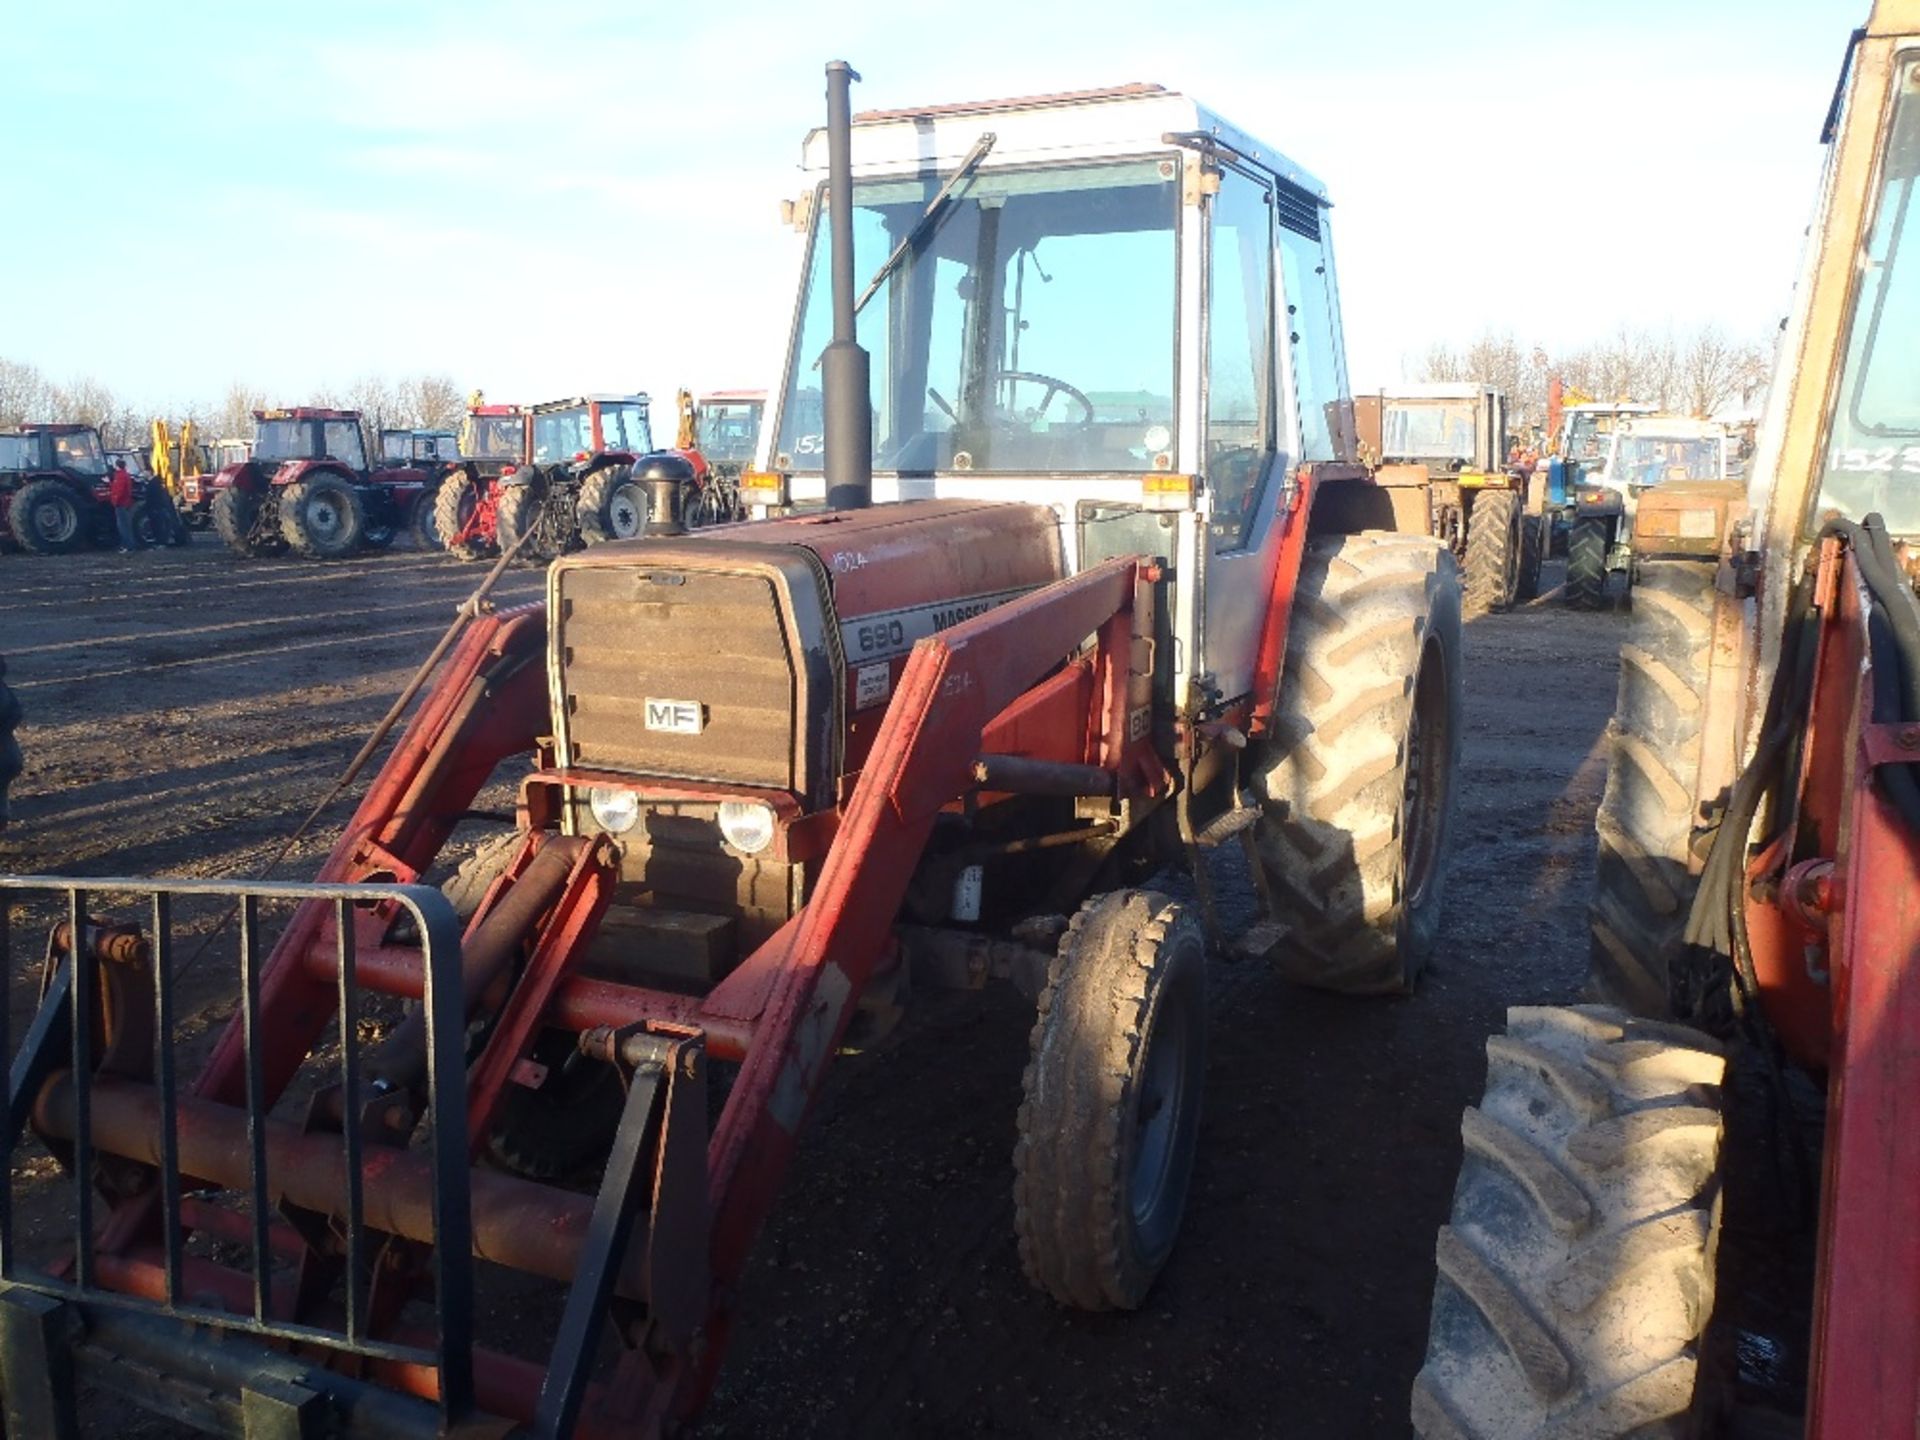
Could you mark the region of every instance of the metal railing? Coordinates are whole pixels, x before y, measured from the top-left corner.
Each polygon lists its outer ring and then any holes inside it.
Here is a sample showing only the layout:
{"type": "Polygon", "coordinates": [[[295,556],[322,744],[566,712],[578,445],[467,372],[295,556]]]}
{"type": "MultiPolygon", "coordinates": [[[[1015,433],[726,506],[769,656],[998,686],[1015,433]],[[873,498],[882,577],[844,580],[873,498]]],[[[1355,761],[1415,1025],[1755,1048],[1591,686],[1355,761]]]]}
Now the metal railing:
{"type": "Polygon", "coordinates": [[[16,975],[10,907],[23,893],[63,897],[68,940],[16,1055],[7,1005],[0,1003],[0,1051],[12,1055],[0,1158],[0,1282],[91,1305],[109,1305],[274,1341],[301,1342],[371,1359],[430,1366],[437,1371],[440,1409],[449,1422],[466,1416],[473,1407],[471,1208],[465,1096],[465,1019],[459,923],[439,890],[415,885],[0,876],[0,975],[16,975]],[[259,932],[262,901],[331,905],[336,947],[341,1140],[344,1183],[344,1326],[335,1328],[276,1317],[272,1268],[274,1231],[260,989],[266,957],[259,932]],[[375,1338],[369,1333],[364,1174],[359,981],[355,955],[354,906],[388,901],[411,913],[420,938],[426,1032],[435,1337],[431,1348],[375,1338]],[[251,1314],[204,1303],[185,1286],[179,1079],[176,1052],[174,901],[183,896],[237,901],[239,981],[252,1276],[251,1314]],[[144,896],[153,987],[153,1081],[158,1117],[154,1192],[121,1202],[123,1207],[158,1200],[164,1299],[132,1294],[100,1284],[95,1215],[95,1035],[100,965],[88,911],[89,895],[144,896]],[[25,1267],[16,1248],[13,1161],[24,1128],[43,1087],[64,1068],[71,1074],[73,1222],[71,1279],[25,1267]]]}

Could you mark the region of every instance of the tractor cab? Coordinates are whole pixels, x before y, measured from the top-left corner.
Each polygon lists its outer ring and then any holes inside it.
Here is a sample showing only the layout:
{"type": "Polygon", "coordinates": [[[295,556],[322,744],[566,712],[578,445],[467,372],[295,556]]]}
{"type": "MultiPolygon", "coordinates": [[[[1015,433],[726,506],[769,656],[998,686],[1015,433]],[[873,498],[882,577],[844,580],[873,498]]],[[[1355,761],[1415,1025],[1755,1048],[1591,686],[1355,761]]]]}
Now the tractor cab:
{"type": "MultiPolygon", "coordinates": [[[[34,553],[61,553],[91,543],[103,547],[116,544],[107,491],[111,463],[95,427],[79,424],[28,424],[0,437],[0,543],[8,542],[34,553]]],[[[152,528],[143,504],[138,529],[143,543],[151,543],[152,528]]],[[[144,499],[147,483],[143,466],[134,465],[136,496],[144,499]]]]}
{"type": "Polygon", "coordinates": [[[1442,473],[1485,475],[1502,471],[1506,455],[1506,398],[1499,390],[1474,384],[1432,383],[1405,386],[1381,398],[1380,456],[1385,463],[1420,463],[1442,473]]]}
{"type": "Polygon", "coordinates": [[[752,461],[765,407],[765,391],[716,391],[700,397],[697,403],[694,445],[712,466],[737,473],[752,461]]]}
{"type": "Polygon", "coordinates": [[[530,422],[531,462],[537,466],[580,464],[609,452],[635,456],[652,450],[648,397],[643,394],[628,396],[592,396],[534,406],[530,422]]]}
{"type": "Polygon", "coordinates": [[[650,511],[646,494],[634,477],[635,462],[654,451],[646,394],[580,396],[533,406],[527,420],[528,463],[504,476],[496,523],[500,546],[517,549],[526,560],[541,564],[584,544],[635,537],[644,531],[650,511]]]}
{"type": "Polygon", "coordinates": [[[398,429],[382,429],[379,433],[380,456],[383,464],[390,466],[412,466],[431,468],[451,462],[458,456],[455,432],[442,430],[398,429]]]}
{"type": "Polygon", "coordinates": [[[250,458],[256,463],[275,464],[305,460],[331,460],[351,470],[364,473],[369,469],[359,412],[306,409],[255,411],[256,433],[250,458]]]}
{"type": "Polygon", "coordinates": [[[524,463],[527,457],[527,418],[522,407],[511,405],[481,405],[469,409],[456,438],[457,455],[463,460],[524,463]]]}

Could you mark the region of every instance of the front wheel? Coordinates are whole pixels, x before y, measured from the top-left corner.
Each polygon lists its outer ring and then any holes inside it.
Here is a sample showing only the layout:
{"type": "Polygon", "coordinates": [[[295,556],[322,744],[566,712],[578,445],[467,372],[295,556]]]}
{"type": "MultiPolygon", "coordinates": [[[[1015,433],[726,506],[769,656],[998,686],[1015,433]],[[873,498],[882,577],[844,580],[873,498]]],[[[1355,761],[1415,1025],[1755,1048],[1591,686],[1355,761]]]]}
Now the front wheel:
{"type": "Polygon", "coordinates": [[[266,502],[258,492],[243,489],[236,485],[219,490],[211,503],[211,520],[221,540],[237,553],[252,558],[270,553],[282,545],[276,528],[263,513],[266,502]]]}
{"type": "Polygon", "coordinates": [[[323,473],[296,481],[282,488],[279,499],[280,523],[284,539],[297,554],[310,559],[337,559],[354,553],[365,540],[368,528],[362,502],[354,486],[338,475],[323,473]]]}
{"type": "Polygon", "coordinates": [[[1544,559],[1550,543],[1551,517],[1545,514],[1524,517],[1522,521],[1520,563],[1518,582],[1515,598],[1516,602],[1532,601],[1538,597],[1544,559]]]}
{"type": "Polygon", "coordinates": [[[1463,702],[1461,593],[1452,555],[1432,538],[1383,531],[1310,540],[1301,570],[1274,729],[1251,765],[1263,810],[1257,833],[1257,853],[1288,932],[1272,954],[1280,973],[1297,982],[1351,994],[1406,992],[1437,941],[1450,841],[1463,702]]]}
{"type": "Polygon", "coordinates": [[[544,566],[566,550],[566,539],[556,535],[547,514],[551,507],[547,503],[548,481],[535,479],[522,484],[503,486],[496,511],[496,527],[501,552],[517,551],[516,559],[523,564],[544,566]]]}
{"type": "Polygon", "coordinates": [[[28,483],[14,496],[9,509],[9,521],[15,540],[23,550],[41,554],[66,553],[78,549],[84,538],[81,507],[72,490],[58,479],[40,479],[28,483]]]}
{"type": "Polygon", "coordinates": [[[1521,495],[1511,490],[1482,490],[1475,499],[1469,520],[1464,569],[1463,614],[1468,617],[1509,608],[1518,596],[1523,562],[1523,531],[1527,524],[1521,495]]]}
{"type": "Polygon", "coordinates": [[[1587,517],[1576,520],[1569,536],[1565,599],[1572,608],[1584,610],[1600,610],[1605,598],[1608,552],[1610,548],[1611,525],[1605,518],[1587,517]]]}
{"type": "Polygon", "coordinates": [[[463,471],[456,471],[444,480],[433,496],[434,530],[439,542],[448,553],[461,560],[478,559],[490,549],[477,533],[476,519],[481,505],[479,490],[473,479],[463,471]]]}
{"type": "Polygon", "coordinates": [[[1553,1435],[1578,1440],[1692,1436],[1702,1432],[1701,1352],[1713,1302],[1720,1204],[1721,1090],[1726,1060],[1712,1040],[1678,1026],[1640,1022],[1610,1007],[1512,1008],[1506,1032],[1488,1039],[1485,1095],[1462,1119],[1463,1158],[1449,1223],[1439,1231],[1429,1344],[1412,1392],[1411,1417],[1420,1440],[1502,1440],[1553,1435]]]}
{"type": "Polygon", "coordinates": [[[636,538],[644,534],[650,513],[649,499],[645,487],[633,480],[631,466],[614,463],[588,476],[581,486],[577,504],[577,519],[581,536],[589,544],[636,538]]]}
{"type": "Polygon", "coordinates": [[[1137,1309],[1172,1252],[1184,1211],[1198,1133],[1205,1065],[1205,938],[1197,918],[1162,894],[1133,890],[1102,895],[1084,904],[1059,942],[1031,1036],[1015,1156],[1015,1224],[1023,1266],[1031,1282],[1061,1303],[1088,1310],[1137,1309]]]}

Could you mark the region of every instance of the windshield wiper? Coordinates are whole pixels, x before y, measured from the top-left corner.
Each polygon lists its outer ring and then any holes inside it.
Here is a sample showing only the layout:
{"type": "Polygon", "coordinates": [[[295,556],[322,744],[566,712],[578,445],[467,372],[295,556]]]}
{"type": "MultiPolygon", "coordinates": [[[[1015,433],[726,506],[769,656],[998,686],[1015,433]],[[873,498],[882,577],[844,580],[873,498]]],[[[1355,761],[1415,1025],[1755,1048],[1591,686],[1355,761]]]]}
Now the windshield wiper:
{"type": "Polygon", "coordinates": [[[948,203],[954,190],[969,177],[990,151],[997,138],[992,131],[981,136],[953,174],[942,187],[906,235],[875,273],[855,303],[854,311],[857,316],[880,287],[898,266],[911,248],[930,235],[948,211],[948,203]]]}

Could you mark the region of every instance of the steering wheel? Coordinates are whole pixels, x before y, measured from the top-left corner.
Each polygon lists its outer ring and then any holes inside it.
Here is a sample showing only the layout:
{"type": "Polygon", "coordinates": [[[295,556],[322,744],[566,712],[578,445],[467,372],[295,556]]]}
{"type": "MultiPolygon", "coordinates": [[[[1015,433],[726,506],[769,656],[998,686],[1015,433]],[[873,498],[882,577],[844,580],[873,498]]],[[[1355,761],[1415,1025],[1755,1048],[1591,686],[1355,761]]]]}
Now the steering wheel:
{"type": "MultiPolygon", "coordinates": [[[[1064,395],[1082,409],[1083,413],[1078,420],[1067,422],[1083,426],[1093,423],[1095,408],[1088,395],[1062,379],[1036,372],[1004,369],[990,372],[985,379],[990,391],[996,394],[1002,382],[1027,382],[1044,387],[1044,393],[1038,406],[1031,411],[1034,421],[1042,417],[1056,395],[1064,395]]],[[[1011,420],[1015,417],[1008,411],[1003,418],[1011,420]]]]}

